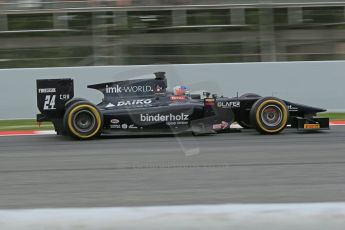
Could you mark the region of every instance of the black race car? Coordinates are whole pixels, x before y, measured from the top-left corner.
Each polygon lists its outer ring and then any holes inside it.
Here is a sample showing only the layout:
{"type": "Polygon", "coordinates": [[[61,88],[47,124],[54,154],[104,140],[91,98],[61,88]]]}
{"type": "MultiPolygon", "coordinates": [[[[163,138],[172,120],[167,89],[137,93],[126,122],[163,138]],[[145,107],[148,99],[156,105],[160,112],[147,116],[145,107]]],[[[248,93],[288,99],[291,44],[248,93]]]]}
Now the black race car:
{"type": "Polygon", "coordinates": [[[52,122],[58,135],[68,135],[78,139],[89,139],[97,137],[102,134],[127,134],[132,133],[153,134],[190,132],[196,135],[220,133],[229,131],[232,123],[236,122],[246,129],[252,128],[263,134],[278,134],[287,127],[297,128],[299,130],[312,130],[329,129],[329,118],[317,118],[316,113],[325,111],[324,109],[298,104],[272,97],[264,97],[254,94],[247,94],[237,97],[219,97],[206,92],[202,94],[190,94],[187,87],[175,87],[173,91],[167,91],[167,80],[164,72],[157,72],[153,79],[141,79],[121,81],[90,85],[88,87],[102,92],[104,96],[103,100],[97,105],[92,104],[88,100],[80,98],[74,98],[74,88],[72,79],[49,79],[37,80],[37,102],[40,113],[37,117],[37,122],[48,121],[52,122]]]}

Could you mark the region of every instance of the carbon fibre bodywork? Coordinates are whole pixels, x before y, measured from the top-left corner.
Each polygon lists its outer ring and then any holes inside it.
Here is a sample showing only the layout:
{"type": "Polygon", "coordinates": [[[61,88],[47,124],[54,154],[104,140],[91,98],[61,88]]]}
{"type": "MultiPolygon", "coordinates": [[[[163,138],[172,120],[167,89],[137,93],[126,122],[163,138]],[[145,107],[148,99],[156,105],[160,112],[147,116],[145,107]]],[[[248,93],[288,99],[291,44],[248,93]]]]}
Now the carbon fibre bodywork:
{"type": "MultiPolygon", "coordinates": [[[[164,72],[157,72],[154,79],[141,79],[103,83],[88,86],[88,88],[99,90],[104,96],[102,101],[95,106],[102,117],[102,124],[101,133],[105,134],[152,133],[171,133],[192,132],[196,134],[205,134],[222,132],[230,130],[230,125],[234,122],[238,122],[247,128],[251,128],[253,124],[250,117],[250,113],[255,103],[263,97],[256,95],[245,95],[241,97],[211,97],[206,93],[204,98],[200,95],[175,95],[167,89],[167,81],[164,72]]],[[[74,98],[73,79],[55,79],[37,80],[37,105],[41,113],[37,115],[37,121],[52,121],[58,134],[68,134],[64,117],[67,109],[77,102],[87,101],[80,98],[74,98]]],[[[307,106],[287,101],[283,101],[286,105],[289,115],[288,125],[300,129],[329,129],[328,120],[315,117],[317,113],[325,111],[324,109],[307,106]],[[318,124],[308,127],[304,124],[318,124]]]]}

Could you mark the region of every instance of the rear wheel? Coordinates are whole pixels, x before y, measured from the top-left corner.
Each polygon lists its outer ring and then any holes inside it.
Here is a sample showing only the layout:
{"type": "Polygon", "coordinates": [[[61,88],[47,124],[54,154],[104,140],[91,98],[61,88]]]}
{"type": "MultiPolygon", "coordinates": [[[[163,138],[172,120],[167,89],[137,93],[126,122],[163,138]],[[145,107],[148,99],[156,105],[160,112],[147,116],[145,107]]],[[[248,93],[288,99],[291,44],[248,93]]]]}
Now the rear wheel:
{"type": "Polygon", "coordinates": [[[73,98],[69,100],[65,103],[65,108],[67,108],[74,104],[74,103],[82,101],[86,101],[87,103],[87,100],[83,98],[81,98],[75,97],[77,98],[73,98]]]}
{"type": "MultiPolygon", "coordinates": [[[[238,117],[240,117],[243,119],[238,121],[238,124],[245,129],[249,129],[253,128],[250,122],[249,116],[249,112],[245,112],[245,114],[242,114],[238,117]]],[[[253,93],[246,93],[242,95],[238,98],[254,98],[261,97],[260,95],[253,93]]]]}
{"type": "Polygon", "coordinates": [[[103,125],[103,118],[99,110],[96,106],[89,102],[85,101],[80,101],[74,103],[68,107],[65,113],[63,121],[65,128],[71,136],[77,139],[86,140],[94,138],[99,136],[101,129],[103,125]]]}
{"type": "Polygon", "coordinates": [[[277,98],[273,97],[266,97],[258,100],[252,107],[250,112],[250,116],[251,124],[255,127],[257,131],[263,134],[275,134],[279,133],[284,130],[286,126],[288,121],[289,115],[288,109],[285,103],[281,100],[277,98]]]}

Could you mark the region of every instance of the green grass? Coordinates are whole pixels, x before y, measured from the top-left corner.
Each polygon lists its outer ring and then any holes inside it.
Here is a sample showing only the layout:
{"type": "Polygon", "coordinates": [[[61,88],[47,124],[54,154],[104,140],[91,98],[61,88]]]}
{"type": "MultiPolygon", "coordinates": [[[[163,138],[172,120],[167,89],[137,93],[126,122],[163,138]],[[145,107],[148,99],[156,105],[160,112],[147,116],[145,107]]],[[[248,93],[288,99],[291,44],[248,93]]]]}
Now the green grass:
{"type": "MultiPolygon", "coordinates": [[[[27,130],[54,130],[54,128],[51,122],[44,122],[39,126],[37,122],[33,119],[25,119],[21,120],[0,120],[0,131],[6,131],[27,130]]],[[[328,117],[332,120],[345,120],[345,112],[343,113],[319,113],[318,116],[321,117],[328,117]]]]}
{"type": "Polygon", "coordinates": [[[51,122],[44,122],[39,126],[35,119],[25,119],[23,120],[0,120],[0,131],[6,131],[25,130],[53,130],[54,128],[51,122]]]}
{"type": "Polygon", "coordinates": [[[331,119],[332,120],[345,120],[345,113],[319,113],[318,116],[321,117],[327,117],[331,119]]]}

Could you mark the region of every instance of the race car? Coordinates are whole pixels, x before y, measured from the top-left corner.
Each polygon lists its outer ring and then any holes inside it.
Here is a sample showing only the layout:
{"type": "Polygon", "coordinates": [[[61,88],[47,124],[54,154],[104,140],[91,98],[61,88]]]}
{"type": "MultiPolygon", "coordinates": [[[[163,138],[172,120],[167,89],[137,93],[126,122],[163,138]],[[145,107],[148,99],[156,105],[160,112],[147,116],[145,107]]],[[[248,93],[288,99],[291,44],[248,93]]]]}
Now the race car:
{"type": "Polygon", "coordinates": [[[37,116],[37,122],[48,121],[52,122],[58,135],[67,135],[77,139],[84,140],[95,138],[101,135],[114,134],[156,134],[189,132],[195,135],[213,134],[231,131],[230,125],[236,122],[246,129],[255,129],[262,134],[277,134],[283,131],[286,127],[297,128],[297,130],[318,130],[329,129],[329,119],[316,117],[316,113],[327,111],[323,109],[294,103],[274,97],[262,97],[256,94],[249,93],[235,97],[226,97],[204,92],[200,94],[191,94],[188,86],[177,86],[169,91],[165,72],[155,72],[153,78],[146,78],[89,85],[88,88],[95,89],[103,93],[103,100],[97,106],[84,98],[74,98],[74,84],[73,79],[43,79],[37,80],[37,104],[40,112],[37,116]]]}

